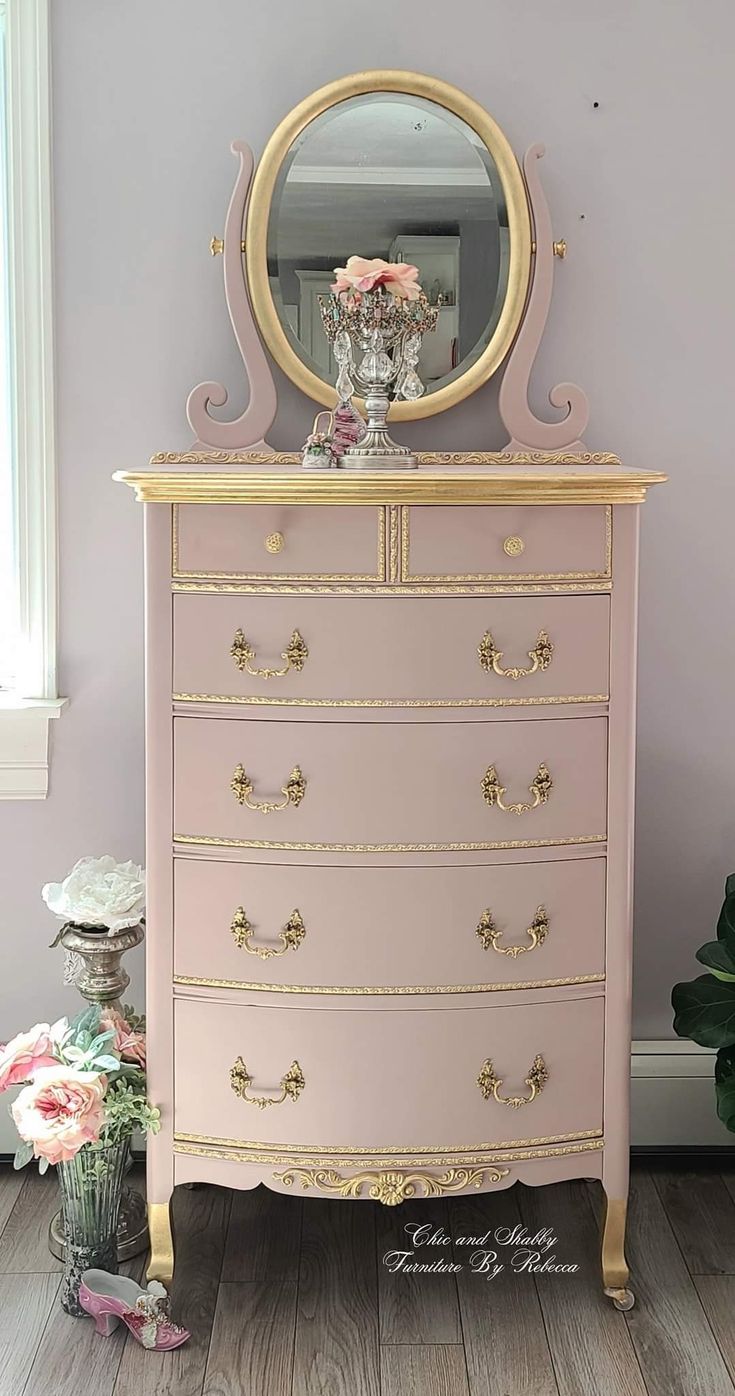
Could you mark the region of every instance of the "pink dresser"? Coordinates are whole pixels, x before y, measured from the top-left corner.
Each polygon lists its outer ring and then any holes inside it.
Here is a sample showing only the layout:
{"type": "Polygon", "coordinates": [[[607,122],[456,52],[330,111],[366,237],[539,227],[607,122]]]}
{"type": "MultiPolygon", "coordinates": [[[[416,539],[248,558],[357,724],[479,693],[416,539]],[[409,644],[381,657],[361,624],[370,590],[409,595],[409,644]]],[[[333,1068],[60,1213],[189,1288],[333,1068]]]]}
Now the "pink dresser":
{"type": "Polygon", "coordinates": [[[409,1198],[448,1196],[579,1177],[600,1179],[608,1198],[601,1262],[605,1290],[621,1308],[632,1303],[623,1248],[628,1177],[633,786],[638,506],[659,476],[624,470],[610,457],[556,455],[541,464],[488,454],[424,460],[417,472],[322,477],[298,471],[295,458],[190,454],[126,479],[145,502],[147,599],[148,1004],[151,1095],[161,1107],[163,1129],[148,1145],[152,1275],[167,1278],[174,1264],[167,1205],[175,1185],[195,1181],[395,1204],[409,1198]]]}

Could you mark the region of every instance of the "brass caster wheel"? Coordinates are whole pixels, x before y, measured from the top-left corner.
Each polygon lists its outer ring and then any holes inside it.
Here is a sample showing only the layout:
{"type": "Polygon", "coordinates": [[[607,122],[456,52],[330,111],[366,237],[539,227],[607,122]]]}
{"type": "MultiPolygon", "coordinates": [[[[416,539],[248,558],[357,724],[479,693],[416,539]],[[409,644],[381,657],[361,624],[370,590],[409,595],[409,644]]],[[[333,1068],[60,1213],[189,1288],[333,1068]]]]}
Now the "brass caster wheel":
{"type": "Polygon", "coordinates": [[[605,1294],[612,1299],[614,1308],[619,1311],[626,1312],[632,1310],[635,1304],[635,1295],[630,1289],[624,1288],[618,1288],[614,1289],[606,1289],[605,1294]]]}

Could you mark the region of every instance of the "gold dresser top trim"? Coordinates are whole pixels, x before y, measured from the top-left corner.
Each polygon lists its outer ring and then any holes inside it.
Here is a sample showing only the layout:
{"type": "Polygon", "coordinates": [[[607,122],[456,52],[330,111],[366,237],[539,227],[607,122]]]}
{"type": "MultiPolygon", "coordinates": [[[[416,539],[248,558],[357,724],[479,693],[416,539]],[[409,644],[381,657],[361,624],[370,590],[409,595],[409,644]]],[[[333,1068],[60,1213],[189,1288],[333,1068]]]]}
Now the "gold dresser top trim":
{"type": "Polygon", "coordinates": [[[116,473],[114,478],[134,488],[138,499],[148,502],[189,503],[242,503],[360,505],[435,504],[548,504],[641,503],[648,487],[666,480],[664,473],[625,469],[612,453],[482,452],[417,453],[423,470],[395,472],[304,471],[298,467],[299,455],[291,452],[157,452],[150,465],[175,468],[116,473]]]}

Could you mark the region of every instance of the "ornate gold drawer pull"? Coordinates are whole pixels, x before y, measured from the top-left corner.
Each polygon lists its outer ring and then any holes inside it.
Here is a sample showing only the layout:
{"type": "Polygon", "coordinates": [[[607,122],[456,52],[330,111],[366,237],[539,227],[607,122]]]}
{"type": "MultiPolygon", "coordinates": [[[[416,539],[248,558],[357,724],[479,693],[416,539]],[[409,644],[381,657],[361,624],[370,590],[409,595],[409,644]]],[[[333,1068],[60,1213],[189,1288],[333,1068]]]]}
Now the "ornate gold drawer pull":
{"type": "Polygon", "coordinates": [[[242,1057],[238,1057],[230,1072],[230,1084],[236,1095],[248,1103],[252,1103],[262,1110],[271,1105],[282,1103],[287,1098],[296,1101],[304,1088],[306,1083],[299,1063],[295,1059],[280,1081],[281,1094],[274,1096],[255,1096],[248,1094],[253,1078],[244,1063],[242,1057]]]}
{"type": "Polygon", "coordinates": [[[530,667],[502,667],[503,651],[498,649],[491,633],[486,631],[477,649],[480,664],[485,672],[494,671],[497,675],[514,680],[529,676],[537,672],[547,670],[551,662],[554,648],[547,632],[543,629],[539,631],[536,644],[533,649],[527,652],[531,663],[530,667]]]}
{"type": "Polygon", "coordinates": [[[505,812],[517,815],[529,812],[548,801],[553,785],[552,777],[545,763],[541,763],[533,780],[528,788],[532,798],[530,802],[520,802],[506,805],[502,802],[507,788],[501,784],[494,765],[489,766],[482,780],[483,799],[489,807],[496,807],[505,812]]]}
{"type": "Polygon", "coordinates": [[[516,1109],[531,1103],[540,1094],[549,1078],[548,1069],[542,1056],[537,1054],[525,1081],[530,1093],[526,1096],[502,1096],[500,1092],[504,1083],[496,1074],[491,1060],[486,1058],[477,1080],[477,1084],[484,1099],[489,1100],[491,1096],[499,1103],[516,1109]]]}
{"type": "Polygon", "coordinates": [[[266,679],[285,676],[291,669],[301,673],[309,653],[308,649],[298,630],[294,630],[287,646],[280,656],[284,661],[284,668],[257,667],[251,663],[255,658],[255,650],[239,627],[234,636],[230,651],[238,670],[259,678],[266,679]]]}
{"type": "Polygon", "coordinates": [[[547,911],[543,906],[539,906],[531,924],[525,931],[530,938],[530,943],[505,946],[499,944],[502,932],[495,924],[490,908],[484,910],[475,932],[481,941],[484,950],[491,948],[499,953],[516,958],[520,955],[534,949],[545,941],[549,930],[549,919],[547,911]]]}
{"type": "Polygon", "coordinates": [[[231,932],[238,947],[265,960],[282,955],[289,950],[297,950],[306,935],[306,928],[298,908],[294,910],[283,928],[279,933],[280,947],[251,944],[253,928],[247,918],[243,906],[238,906],[231,923],[231,932]]]}
{"type": "Polygon", "coordinates": [[[254,788],[250,778],[245,772],[242,764],[237,764],[229,786],[240,805],[245,805],[251,810],[267,814],[271,812],[282,810],[289,806],[298,807],[306,794],[307,783],[299,766],[294,767],[288,779],[281,788],[283,799],[279,801],[259,800],[250,799],[254,788]]]}

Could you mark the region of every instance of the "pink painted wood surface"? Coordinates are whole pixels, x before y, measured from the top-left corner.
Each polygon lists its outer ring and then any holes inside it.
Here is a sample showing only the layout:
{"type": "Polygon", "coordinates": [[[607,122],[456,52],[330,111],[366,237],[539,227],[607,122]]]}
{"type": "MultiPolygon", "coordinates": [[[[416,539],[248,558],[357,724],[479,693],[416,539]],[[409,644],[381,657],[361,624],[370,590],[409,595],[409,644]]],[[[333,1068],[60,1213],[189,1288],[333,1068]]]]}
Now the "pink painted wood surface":
{"type": "Polygon", "coordinates": [[[604,699],[608,692],[609,644],[609,598],[605,596],[541,596],[484,598],[338,597],[179,594],[174,597],[174,689],[175,693],[336,700],[450,700],[593,696],[604,699]],[[284,668],[282,654],[296,629],[310,651],[301,671],[290,669],[283,677],[258,678],[240,670],[230,652],[236,630],[240,629],[256,652],[250,667],[284,668]],[[544,629],[555,647],[548,668],[516,680],[482,669],[477,648],[487,630],[503,654],[501,666],[531,668],[529,654],[544,629]]]}
{"type": "MultiPolygon", "coordinates": [[[[178,1152],[175,1158],[175,1178],[177,1185],[195,1182],[208,1182],[216,1186],[248,1190],[262,1183],[272,1190],[295,1196],[303,1196],[301,1184],[287,1186],[277,1175],[285,1172],[284,1164],[254,1166],[221,1158],[199,1157],[178,1152]]],[[[497,1165],[508,1173],[497,1183],[487,1183],[480,1191],[501,1191],[519,1182],[532,1187],[580,1177],[599,1179],[601,1175],[604,1149],[527,1160],[512,1160],[497,1165]]],[[[350,1173],[358,1173],[371,1166],[366,1162],[362,1168],[339,1168],[340,1177],[347,1178],[350,1173]]],[[[453,1191],[452,1195],[477,1195],[477,1188],[472,1186],[463,1190],[453,1191]]],[[[420,1169],[439,1177],[443,1170],[441,1166],[426,1169],[420,1164],[420,1169]]],[[[317,1190],[311,1189],[305,1196],[325,1196],[317,1190]]],[[[369,1196],[366,1185],[362,1191],[363,1198],[369,1196]]],[[[334,1194],[335,1199],[340,1200],[339,1194],[334,1194]]]]}
{"type": "Polygon", "coordinates": [[[187,403],[187,417],[197,439],[196,445],[229,450],[258,448],[267,449],[265,438],[276,416],[277,396],[269,364],[256,329],[244,275],[241,247],[246,203],[253,172],[253,153],[246,143],[236,140],[230,148],[239,157],[239,169],[225,223],[223,260],[226,299],[232,325],[248,379],[250,391],[248,406],[238,418],[228,423],[211,416],[210,407],[224,407],[228,400],[227,390],[221,383],[208,381],[200,384],[191,391],[187,403]]]}
{"type": "Polygon", "coordinates": [[[248,865],[177,858],[175,869],[175,974],[256,983],[310,986],[439,986],[526,982],[604,973],[605,956],[605,862],[603,858],[510,866],[458,868],[319,868],[300,866],[248,865]],[[237,946],[231,930],[233,916],[241,905],[252,926],[254,947],[282,951],[279,933],[296,908],[307,931],[299,947],[266,959],[237,946]],[[503,947],[531,944],[527,930],[541,904],[548,912],[549,932],[542,944],[515,957],[484,946],[475,929],[484,911],[490,909],[503,947]]]}
{"type": "Polygon", "coordinates": [[[161,1111],[161,1131],[147,1140],[147,1192],[149,1203],[167,1203],[173,1188],[172,1132],[173,1120],[173,1008],[170,989],[173,964],[173,874],[170,842],[173,771],[170,705],[171,599],[168,575],[171,541],[171,507],[164,504],[145,504],[146,621],[145,634],[146,736],[146,980],[148,1084],[150,1098],[161,1111]]]}
{"type": "Polygon", "coordinates": [[[514,1008],[339,1012],[331,1010],[264,1008],[178,1000],[176,1004],[176,1130],[183,1133],[279,1143],[360,1147],[465,1146],[583,1132],[602,1128],[603,997],[528,1005],[521,1014],[514,1008]],[[505,1095],[528,1094],[524,1081],[537,1053],[542,1053],[549,1071],[549,1082],[535,1101],[518,1109],[482,1099],[476,1080],[486,1058],[491,1058],[505,1095]],[[241,1056],[253,1079],[252,1094],[279,1095],[279,1080],[296,1059],[307,1082],[300,1098],[262,1109],[237,1097],[230,1086],[230,1069],[241,1056]]]}
{"type": "Polygon", "coordinates": [[[544,331],[551,303],[554,275],[553,233],[550,215],[538,171],[538,161],[545,155],[545,147],[538,143],[529,148],[524,158],[523,167],[533,219],[536,247],[530,293],[523,320],[501,381],[499,396],[499,412],[511,439],[507,449],[518,450],[527,449],[557,451],[582,448],[581,438],[587,426],[589,411],[586,395],[577,385],[567,382],[556,385],[548,394],[552,406],[565,410],[564,419],[549,423],[537,419],[528,405],[529,380],[544,331]]]}
{"type": "Polygon", "coordinates": [[[175,833],[185,835],[312,843],[481,843],[511,840],[563,839],[605,834],[607,727],[605,718],[471,724],[348,724],[221,721],[196,717],[175,719],[175,833]],[[274,800],[294,767],[300,766],[308,786],[301,804],[267,814],[238,805],[229,783],[239,763],[253,782],[255,799],[274,800]],[[485,804],[481,784],[487,768],[493,764],[506,791],[505,804],[530,800],[529,787],[541,763],[546,763],[555,784],[547,802],[519,816],[485,804]]]}
{"type": "Polygon", "coordinates": [[[348,580],[360,577],[381,581],[385,573],[385,560],[381,546],[380,527],[384,511],[366,507],[346,507],[337,511],[333,507],[278,505],[184,505],[178,507],[178,576],[196,572],[230,574],[235,578],[290,577],[315,580],[343,577],[348,580]],[[274,554],[266,548],[266,539],[275,532],[283,535],[283,549],[274,554]]]}
{"type": "Polygon", "coordinates": [[[404,572],[406,580],[429,576],[475,577],[479,579],[504,578],[545,580],[582,573],[600,576],[606,574],[606,511],[604,506],[554,506],[549,507],[507,506],[416,506],[409,509],[409,560],[404,572]],[[517,557],[507,556],[503,543],[510,537],[521,537],[525,550],[517,557]]]}
{"type": "Polygon", "coordinates": [[[634,506],[617,506],[614,513],[616,583],[612,607],[611,652],[610,757],[608,803],[611,840],[609,852],[607,906],[608,931],[607,940],[608,993],[605,1036],[605,1119],[611,1147],[606,1152],[603,1179],[609,1197],[627,1197],[629,1168],[630,1055],[632,972],[633,852],[635,801],[635,749],[638,547],[639,510],[634,506]]]}

